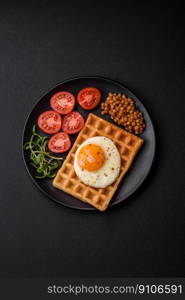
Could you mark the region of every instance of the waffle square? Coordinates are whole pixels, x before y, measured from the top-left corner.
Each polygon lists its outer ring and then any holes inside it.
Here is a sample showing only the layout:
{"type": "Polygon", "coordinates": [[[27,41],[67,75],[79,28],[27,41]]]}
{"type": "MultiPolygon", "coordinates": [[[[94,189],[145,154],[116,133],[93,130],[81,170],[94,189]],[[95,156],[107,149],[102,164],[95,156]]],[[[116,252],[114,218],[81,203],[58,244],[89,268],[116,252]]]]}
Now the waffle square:
{"type": "Polygon", "coordinates": [[[133,161],[135,156],[143,143],[143,139],[131,134],[126,131],[99,117],[91,113],[90,113],[87,119],[84,127],[79,134],[64,162],[53,181],[53,186],[85,202],[87,202],[101,211],[105,210],[109,204],[119,184],[126,173],[130,167],[133,161]],[[118,177],[113,184],[105,188],[96,188],[88,186],[81,182],[77,176],[73,168],[75,154],[79,146],[85,141],[89,138],[95,136],[104,136],[109,138],[113,140],[118,149],[120,153],[121,159],[121,168],[120,173],[118,177]]]}

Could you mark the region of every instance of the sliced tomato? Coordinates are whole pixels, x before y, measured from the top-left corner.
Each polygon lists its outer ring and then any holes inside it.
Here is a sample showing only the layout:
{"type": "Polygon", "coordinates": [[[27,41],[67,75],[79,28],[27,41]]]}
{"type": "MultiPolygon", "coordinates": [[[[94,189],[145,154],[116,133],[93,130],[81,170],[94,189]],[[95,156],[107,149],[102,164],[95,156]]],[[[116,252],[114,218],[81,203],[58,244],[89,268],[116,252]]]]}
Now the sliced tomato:
{"type": "Polygon", "coordinates": [[[64,132],[59,132],[51,137],[48,142],[48,146],[49,150],[55,153],[62,153],[67,151],[71,147],[71,143],[70,138],[68,134],[64,132]]]}
{"type": "Polygon", "coordinates": [[[79,112],[75,111],[73,111],[64,117],[63,121],[63,125],[62,127],[63,131],[69,134],[74,134],[78,132],[83,128],[84,124],[84,119],[79,112]]]}
{"type": "Polygon", "coordinates": [[[59,113],[56,112],[52,110],[48,111],[46,111],[41,114],[38,119],[38,125],[40,129],[46,133],[51,134],[58,132],[61,128],[62,124],[62,119],[59,113]]]}
{"type": "Polygon", "coordinates": [[[101,99],[101,94],[99,90],[97,88],[93,87],[88,87],[79,91],[78,96],[77,94],[77,99],[81,107],[85,109],[86,110],[90,110],[96,107],[99,103],[101,99]]]}
{"type": "Polygon", "coordinates": [[[53,110],[54,110],[61,114],[65,114],[64,115],[69,113],[73,110],[75,103],[75,97],[70,92],[64,91],[60,91],[52,96],[50,100],[50,104],[53,110]]]}

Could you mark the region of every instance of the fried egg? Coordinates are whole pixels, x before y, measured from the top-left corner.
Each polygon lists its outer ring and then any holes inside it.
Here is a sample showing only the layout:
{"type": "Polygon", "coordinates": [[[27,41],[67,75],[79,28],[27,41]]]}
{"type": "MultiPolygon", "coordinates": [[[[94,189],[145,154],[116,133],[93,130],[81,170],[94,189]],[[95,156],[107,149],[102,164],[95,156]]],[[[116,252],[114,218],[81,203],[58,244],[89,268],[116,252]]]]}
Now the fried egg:
{"type": "Polygon", "coordinates": [[[121,160],[119,152],[116,146],[113,141],[106,137],[102,136],[97,136],[88,139],[83,143],[79,147],[75,154],[74,163],[74,169],[77,175],[81,181],[87,185],[97,188],[104,188],[112,184],[116,179],[119,175],[120,172],[121,160]]]}

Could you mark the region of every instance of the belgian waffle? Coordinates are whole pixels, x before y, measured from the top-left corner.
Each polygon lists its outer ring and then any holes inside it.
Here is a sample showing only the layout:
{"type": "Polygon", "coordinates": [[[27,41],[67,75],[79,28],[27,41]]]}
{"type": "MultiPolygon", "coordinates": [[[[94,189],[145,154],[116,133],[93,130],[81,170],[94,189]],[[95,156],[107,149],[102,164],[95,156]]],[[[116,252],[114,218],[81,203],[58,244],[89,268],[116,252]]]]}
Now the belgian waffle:
{"type": "Polygon", "coordinates": [[[105,210],[110,202],[120,182],[131,165],[135,156],[143,143],[143,139],[140,138],[130,133],[91,113],[90,113],[84,127],[79,134],[64,162],[53,181],[53,186],[85,202],[87,202],[101,211],[105,210]],[[120,173],[118,177],[113,184],[105,188],[94,188],[86,185],[80,181],[75,172],[73,167],[75,154],[79,146],[85,141],[89,138],[96,136],[104,136],[109,138],[113,140],[118,149],[120,153],[121,159],[121,168],[120,173]]]}

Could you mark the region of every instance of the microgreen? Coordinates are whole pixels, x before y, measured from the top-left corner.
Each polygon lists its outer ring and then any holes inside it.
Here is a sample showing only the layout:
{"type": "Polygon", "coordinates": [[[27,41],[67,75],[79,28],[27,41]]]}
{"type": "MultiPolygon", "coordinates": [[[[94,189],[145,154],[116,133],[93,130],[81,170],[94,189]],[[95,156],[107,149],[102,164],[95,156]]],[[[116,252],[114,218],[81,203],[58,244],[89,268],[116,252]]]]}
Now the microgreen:
{"type": "Polygon", "coordinates": [[[36,131],[36,126],[34,125],[32,129],[32,134],[30,140],[24,144],[24,149],[29,151],[29,159],[30,157],[31,164],[36,170],[37,175],[35,177],[40,179],[45,178],[52,178],[56,176],[55,170],[59,167],[60,163],[60,161],[64,159],[63,158],[55,156],[49,151],[47,146],[48,142],[48,137],[39,135],[36,131]]]}

